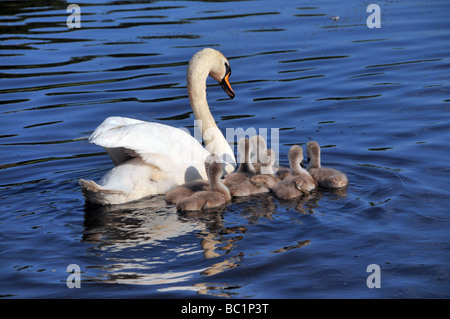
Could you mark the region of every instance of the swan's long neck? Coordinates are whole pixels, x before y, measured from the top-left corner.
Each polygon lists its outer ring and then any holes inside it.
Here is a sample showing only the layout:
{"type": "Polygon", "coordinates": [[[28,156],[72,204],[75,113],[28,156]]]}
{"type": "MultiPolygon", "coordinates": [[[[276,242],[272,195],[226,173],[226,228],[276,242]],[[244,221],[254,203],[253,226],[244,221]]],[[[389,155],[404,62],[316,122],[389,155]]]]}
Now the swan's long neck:
{"type": "Polygon", "coordinates": [[[233,151],[217,125],[210,111],[206,96],[206,80],[210,71],[210,62],[206,59],[199,59],[191,61],[188,67],[187,78],[187,87],[191,106],[193,110],[195,118],[202,134],[203,139],[205,143],[205,149],[209,151],[212,154],[218,155],[224,162],[232,164],[234,168],[236,162],[233,151]]]}
{"type": "MultiPolygon", "coordinates": [[[[193,63],[188,66],[187,81],[187,88],[189,96],[190,102],[192,108],[202,134],[203,135],[206,130],[212,127],[217,127],[217,126],[209,108],[206,97],[206,81],[208,74],[208,68],[204,65],[197,63],[193,63]]],[[[206,145],[210,144],[212,142],[207,143],[206,139],[205,141],[206,145]]]]}

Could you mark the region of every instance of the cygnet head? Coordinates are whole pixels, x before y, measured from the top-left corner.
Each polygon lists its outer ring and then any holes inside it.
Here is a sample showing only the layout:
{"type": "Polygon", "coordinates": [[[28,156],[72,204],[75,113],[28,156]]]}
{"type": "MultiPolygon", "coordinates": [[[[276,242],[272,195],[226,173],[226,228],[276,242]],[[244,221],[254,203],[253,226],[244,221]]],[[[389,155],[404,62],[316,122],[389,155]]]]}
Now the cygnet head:
{"type": "Polygon", "coordinates": [[[275,155],[276,155],[274,151],[271,149],[266,149],[261,155],[261,162],[262,166],[272,166],[274,165],[276,160],[275,155]]]}
{"type": "Polygon", "coordinates": [[[256,155],[256,159],[259,163],[260,157],[260,155],[267,149],[267,145],[265,139],[260,135],[255,135],[250,138],[250,144],[251,152],[255,154],[256,155]]]}
{"type": "Polygon", "coordinates": [[[310,194],[310,190],[308,189],[304,189],[303,186],[304,182],[301,180],[295,180],[294,183],[295,188],[305,195],[306,195],[310,194]]]}
{"type": "MultiPolygon", "coordinates": [[[[224,163],[220,160],[219,156],[218,156],[214,154],[211,154],[206,157],[204,165],[209,180],[211,180],[210,171],[211,173],[211,166],[216,167],[220,166],[220,169],[223,169],[223,165],[224,163]]],[[[214,168],[212,169],[216,169],[218,168],[214,168]]]]}
{"type": "Polygon", "coordinates": [[[223,184],[221,180],[221,176],[223,175],[223,163],[218,160],[214,160],[210,162],[209,167],[209,174],[208,174],[211,187],[211,190],[214,191],[222,193],[224,197],[227,201],[231,199],[231,196],[229,191],[227,187],[223,184]]]}
{"type": "Polygon", "coordinates": [[[271,149],[266,149],[260,156],[261,170],[261,174],[274,174],[273,168],[273,164],[274,166],[276,160],[275,156],[275,152],[271,149]]]}
{"type": "Polygon", "coordinates": [[[208,166],[209,176],[210,180],[214,180],[221,177],[223,173],[223,166],[221,161],[217,160],[214,159],[210,161],[208,166]]]}
{"type": "Polygon", "coordinates": [[[298,145],[293,145],[290,149],[288,155],[291,170],[295,175],[301,168],[300,164],[303,160],[303,148],[298,145]]]}
{"type": "Polygon", "coordinates": [[[210,48],[205,48],[194,55],[190,61],[188,67],[188,83],[189,81],[189,75],[195,74],[195,71],[203,69],[204,72],[209,71],[209,75],[217,81],[219,82],[223,89],[227,94],[230,98],[234,98],[235,94],[233,90],[230,85],[229,78],[231,74],[231,68],[227,59],[222,53],[214,49],[210,48]]]}
{"type": "Polygon", "coordinates": [[[310,162],[310,167],[314,167],[316,168],[320,167],[320,148],[319,144],[315,141],[311,141],[307,143],[306,148],[306,154],[310,162]]]}

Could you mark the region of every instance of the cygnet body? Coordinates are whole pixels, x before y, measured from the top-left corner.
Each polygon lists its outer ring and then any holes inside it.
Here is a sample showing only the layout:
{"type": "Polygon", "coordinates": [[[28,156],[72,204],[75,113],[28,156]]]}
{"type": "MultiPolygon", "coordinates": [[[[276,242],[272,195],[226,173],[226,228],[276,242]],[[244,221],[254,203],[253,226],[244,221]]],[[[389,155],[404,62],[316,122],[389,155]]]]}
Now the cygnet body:
{"type": "MultiPolygon", "coordinates": [[[[255,135],[250,138],[250,147],[252,156],[251,157],[251,162],[253,165],[256,174],[260,174],[262,167],[262,161],[261,157],[265,156],[267,149],[267,144],[264,138],[260,135],[255,135]]],[[[288,167],[278,166],[274,174],[281,180],[287,177],[292,175],[290,170],[288,167]]],[[[275,162],[275,158],[272,164],[273,169],[275,162]]]]}
{"type": "Polygon", "coordinates": [[[248,138],[244,138],[239,140],[238,145],[239,160],[240,164],[239,165],[238,170],[225,176],[224,183],[230,191],[231,195],[236,197],[241,196],[247,196],[260,193],[266,193],[270,191],[265,187],[260,187],[255,185],[251,183],[250,178],[255,175],[255,170],[253,165],[250,159],[250,142],[248,138]]]}
{"type": "Polygon", "coordinates": [[[165,199],[168,204],[177,204],[180,200],[189,196],[196,192],[208,190],[210,189],[210,183],[205,180],[199,179],[194,181],[183,184],[176,187],[170,191],[165,195],[165,199]]]}
{"type": "Polygon", "coordinates": [[[239,165],[237,170],[231,173],[226,175],[224,179],[224,184],[228,187],[233,185],[244,181],[248,179],[255,174],[255,170],[253,165],[249,159],[249,155],[250,143],[248,138],[241,138],[238,143],[239,165]]]}
{"type": "Polygon", "coordinates": [[[261,170],[260,174],[256,174],[251,178],[251,182],[255,185],[261,187],[265,187],[271,190],[280,182],[280,179],[275,175],[274,171],[273,166],[275,162],[275,153],[272,149],[268,149],[260,155],[261,170]]]}
{"type": "Polygon", "coordinates": [[[293,145],[288,153],[292,176],[286,178],[276,185],[273,189],[274,194],[277,198],[284,199],[290,199],[295,198],[301,196],[308,195],[310,191],[314,190],[316,186],[316,182],[306,170],[302,168],[300,164],[303,159],[303,149],[297,145],[293,145]]]}
{"type": "Polygon", "coordinates": [[[289,168],[285,167],[279,167],[276,173],[277,177],[281,180],[283,180],[291,176],[292,176],[291,170],[289,168]]]}
{"type": "Polygon", "coordinates": [[[214,160],[210,162],[208,169],[208,174],[210,185],[210,190],[205,190],[193,193],[193,194],[178,201],[176,206],[178,211],[199,211],[207,209],[219,207],[225,204],[231,200],[231,196],[227,187],[222,183],[221,178],[223,174],[223,164],[219,161],[218,157],[214,156],[214,160]]]}
{"type": "Polygon", "coordinates": [[[336,169],[327,167],[321,167],[320,147],[318,143],[314,141],[307,142],[306,150],[306,154],[309,158],[310,162],[307,168],[308,171],[314,179],[318,182],[319,186],[326,188],[340,188],[344,187],[348,185],[348,179],[346,175],[342,172],[336,169]]]}
{"type": "MultiPolygon", "coordinates": [[[[193,181],[177,186],[165,194],[165,199],[166,203],[171,204],[177,204],[180,200],[189,196],[196,192],[209,190],[211,189],[209,180],[198,179],[193,181]]],[[[207,176],[209,176],[209,166],[211,161],[215,160],[215,156],[210,156],[206,158],[204,166],[205,166],[205,171],[207,172],[207,176]]]]}

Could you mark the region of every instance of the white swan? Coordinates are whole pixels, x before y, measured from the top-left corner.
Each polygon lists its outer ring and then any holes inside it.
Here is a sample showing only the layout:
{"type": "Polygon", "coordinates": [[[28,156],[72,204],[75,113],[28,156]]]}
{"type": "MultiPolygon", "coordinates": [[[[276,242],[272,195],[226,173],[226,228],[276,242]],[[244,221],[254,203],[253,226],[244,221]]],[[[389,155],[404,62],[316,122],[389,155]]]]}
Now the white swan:
{"type": "Polygon", "coordinates": [[[111,117],[106,119],[92,134],[89,141],[103,147],[110,156],[115,166],[97,183],[93,181],[81,179],[80,184],[86,201],[98,204],[120,204],[157,194],[164,194],[175,186],[201,178],[208,180],[204,165],[206,159],[209,154],[216,154],[224,163],[225,173],[234,171],[236,163],[233,151],[216,124],[209,108],[206,97],[206,80],[209,75],[220,83],[225,92],[233,99],[235,95],[229,83],[231,70],[227,59],[217,50],[206,48],[196,53],[190,61],[187,70],[187,88],[191,106],[205,144],[205,148],[185,130],[158,123],[147,122],[134,119],[119,117],[111,117]]]}

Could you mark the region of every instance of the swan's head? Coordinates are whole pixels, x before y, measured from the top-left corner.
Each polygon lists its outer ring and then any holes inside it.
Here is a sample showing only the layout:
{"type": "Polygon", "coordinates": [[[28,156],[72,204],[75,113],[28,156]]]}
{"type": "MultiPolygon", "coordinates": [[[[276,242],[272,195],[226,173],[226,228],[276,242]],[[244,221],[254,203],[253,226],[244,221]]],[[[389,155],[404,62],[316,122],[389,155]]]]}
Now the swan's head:
{"type": "Polygon", "coordinates": [[[210,50],[210,53],[213,58],[209,75],[217,81],[218,81],[223,89],[232,100],[236,96],[230,84],[229,79],[231,75],[231,69],[230,65],[228,61],[223,54],[216,50],[212,49],[204,49],[206,50],[210,50]]]}
{"type": "MultiPolygon", "coordinates": [[[[232,100],[235,96],[234,90],[231,87],[229,80],[229,78],[231,74],[231,68],[229,65],[228,61],[222,63],[225,68],[225,70],[223,78],[220,80],[220,84],[223,89],[232,100]]],[[[214,78],[215,78],[212,74],[211,76],[214,78]]]]}
{"type": "Polygon", "coordinates": [[[195,54],[191,60],[190,65],[194,65],[200,68],[205,67],[209,68],[209,76],[210,76],[220,83],[221,86],[228,96],[233,99],[235,97],[235,93],[231,87],[229,80],[231,73],[231,69],[230,65],[228,61],[222,53],[214,49],[210,48],[205,48],[195,54]]]}

